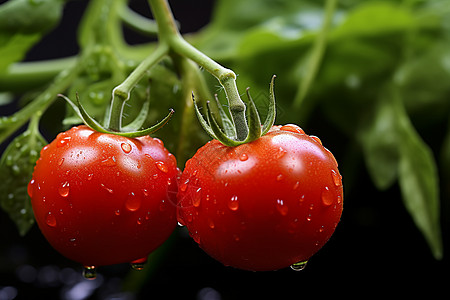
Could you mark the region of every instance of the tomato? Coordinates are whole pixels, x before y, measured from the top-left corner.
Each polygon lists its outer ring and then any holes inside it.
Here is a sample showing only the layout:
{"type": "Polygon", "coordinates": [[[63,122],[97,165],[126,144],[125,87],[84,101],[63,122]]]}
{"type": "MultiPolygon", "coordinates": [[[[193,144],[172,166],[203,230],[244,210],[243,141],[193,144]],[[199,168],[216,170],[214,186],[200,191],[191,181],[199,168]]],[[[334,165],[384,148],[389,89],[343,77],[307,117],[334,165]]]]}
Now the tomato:
{"type": "Polygon", "coordinates": [[[343,207],[343,186],[337,163],[333,155],[321,143],[317,137],[308,136],[296,125],[274,126],[267,134],[252,142],[233,147],[228,147],[215,140],[208,142],[187,162],[178,186],[178,219],[181,224],[186,226],[190,234],[203,250],[211,256],[225,265],[237,268],[256,271],[275,270],[291,266],[299,269],[329,240],[340,220],[343,207]]]}
{"type": "Polygon", "coordinates": [[[169,237],[176,225],[176,198],[178,169],[175,157],[165,148],[160,140],[146,136],[135,138],[129,138],[111,134],[99,133],[83,125],[59,134],[53,142],[43,148],[28,187],[28,191],[37,223],[44,236],[55,249],[68,258],[91,268],[95,267],[128,262],[143,263],[148,255],[169,237]]]}

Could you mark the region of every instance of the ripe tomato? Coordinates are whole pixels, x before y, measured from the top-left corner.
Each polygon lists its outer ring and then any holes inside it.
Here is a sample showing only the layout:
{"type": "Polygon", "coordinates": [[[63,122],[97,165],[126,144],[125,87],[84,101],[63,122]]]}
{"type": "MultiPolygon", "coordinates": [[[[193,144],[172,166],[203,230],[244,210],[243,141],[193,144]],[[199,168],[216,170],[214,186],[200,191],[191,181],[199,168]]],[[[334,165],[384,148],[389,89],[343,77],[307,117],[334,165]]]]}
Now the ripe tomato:
{"type": "Polygon", "coordinates": [[[148,255],[168,238],[176,225],[176,207],[175,203],[177,169],[175,157],[165,148],[160,140],[147,136],[136,138],[128,138],[111,134],[99,133],[83,125],[59,134],[53,142],[43,148],[28,188],[36,220],[41,232],[55,249],[68,258],[90,267],[128,262],[143,263],[148,255]]]}
{"type": "Polygon", "coordinates": [[[332,154],[323,146],[318,138],[306,135],[297,125],[274,126],[267,134],[252,142],[235,147],[228,147],[215,140],[208,142],[187,162],[179,183],[178,202],[179,200],[178,219],[181,224],[185,225],[193,239],[211,256],[226,265],[248,270],[274,270],[287,267],[299,268],[324,245],[333,233],[340,219],[343,207],[343,187],[336,160],[332,154]]]}

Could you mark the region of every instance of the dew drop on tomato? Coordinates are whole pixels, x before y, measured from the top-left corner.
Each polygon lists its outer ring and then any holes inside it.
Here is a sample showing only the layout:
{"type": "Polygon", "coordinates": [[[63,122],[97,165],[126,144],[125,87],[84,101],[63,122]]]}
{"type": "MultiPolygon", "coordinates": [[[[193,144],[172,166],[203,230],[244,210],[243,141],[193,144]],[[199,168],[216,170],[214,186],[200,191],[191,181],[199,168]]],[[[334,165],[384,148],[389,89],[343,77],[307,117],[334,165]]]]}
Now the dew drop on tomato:
{"type": "Polygon", "coordinates": [[[91,280],[96,279],[96,267],[94,266],[84,266],[83,268],[83,272],[82,274],[85,279],[91,280]]]}
{"type": "Polygon", "coordinates": [[[125,202],[125,206],[127,210],[133,212],[139,209],[141,205],[141,201],[140,197],[136,196],[132,191],[127,197],[127,198],[125,202]]]}
{"type": "Polygon", "coordinates": [[[130,153],[132,149],[131,145],[127,143],[123,143],[122,142],[121,147],[124,153],[130,153]]]}
{"type": "Polygon", "coordinates": [[[57,146],[58,148],[63,147],[69,144],[69,143],[71,139],[71,137],[66,137],[59,139],[57,142],[57,146]]]}
{"type": "Polygon", "coordinates": [[[198,188],[195,192],[194,197],[193,195],[192,203],[194,207],[198,207],[200,206],[201,198],[201,188],[198,188]]]}
{"type": "Polygon", "coordinates": [[[168,168],[166,164],[165,163],[161,161],[157,161],[156,164],[157,168],[161,171],[165,173],[167,173],[168,172],[168,168]]]}
{"type": "Polygon", "coordinates": [[[56,219],[51,213],[50,211],[47,215],[46,220],[47,225],[51,227],[56,227],[57,224],[56,219]]]}
{"type": "Polygon", "coordinates": [[[59,187],[58,191],[60,195],[60,196],[65,198],[68,197],[70,191],[69,182],[65,181],[67,182],[65,182],[59,187]]]}
{"type": "Polygon", "coordinates": [[[238,197],[236,196],[232,196],[228,201],[228,208],[233,211],[234,211],[238,210],[239,206],[238,197]]]}
{"type": "Polygon", "coordinates": [[[35,181],[33,178],[29,183],[27,187],[27,191],[30,198],[33,196],[33,186],[35,182],[35,181]]]}
{"type": "Polygon", "coordinates": [[[241,161],[245,161],[248,160],[248,155],[246,153],[242,153],[239,157],[240,162],[241,161]]]}
{"type": "Polygon", "coordinates": [[[112,157],[109,157],[101,161],[101,164],[104,166],[108,167],[112,167],[116,165],[116,160],[115,156],[110,156],[112,157]]]}
{"type": "Polygon", "coordinates": [[[276,207],[278,212],[283,216],[286,216],[288,212],[288,207],[284,202],[282,199],[277,199],[276,207]]]}
{"type": "Polygon", "coordinates": [[[331,172],[332,177],[334,184],[338,187],[342,185],[341,177],[339,173],[332,169],[331,172]]]}
{"type": "Polygon", "coordinates": [[[281,126],[280,130],[294,132],[294,133],[305,134],[305,132],[298,126],[294,124],[289,124],[281,126]]]}
{"type": "Polygon", "coordinates": [[[322,203],[324,206],[328,206],[332,205],[334,201],[334,197],[332,192],[330,191],[329,187],[326,186],[322,191],[321,197],[322,203]]]}

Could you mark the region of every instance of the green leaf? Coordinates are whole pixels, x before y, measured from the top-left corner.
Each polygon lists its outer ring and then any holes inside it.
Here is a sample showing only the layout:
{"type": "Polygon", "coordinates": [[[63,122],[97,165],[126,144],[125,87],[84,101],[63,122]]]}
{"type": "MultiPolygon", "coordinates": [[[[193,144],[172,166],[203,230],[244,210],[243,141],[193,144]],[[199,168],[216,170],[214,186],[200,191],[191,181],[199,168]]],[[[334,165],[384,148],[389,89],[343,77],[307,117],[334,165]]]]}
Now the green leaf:
{"type": "Polygon", "coordinates": [[[366,164],[370,174],[376,186],[381,189],[387,189],[397,178],[401,189],[403,203],[418,228],[424,236],[435,258],[441,259],[443,250],[440,223],[439,190],[437,166],[431,150],[427,144],[421,138],[412,124],[403,104],[398,87],[390,87],[386,92],[382,93],[376,104],[373,116],[361,130],[359,134],[359,139],[362,144],[366,164]]]}
{"type": "Polygon", "coordinates": [[[358,134],[358,138],[361,143],[364,155],[365,162],[370,175],[376,187],[381,190],[387,189],[397,180],[399,155],[398,150],[399,138],[399,133],[397,129],[397,116],[390,98],[383,95],[376,103],[371,116],[364,118],[365,123],[361,126],[358,134]]]}
{"type": "Polygon", "coordinates": [[[436,259],[441,259],[443,254],[443,249],[440,225],[440,209],[439,194],[438,173],[436,163],[431,150],[421,138],[414,128],[405,112],[401,99],[398,98],[395,102],[399,127],[399,135],[401,136],[399,170],[399,182],[405,206],[411,215],[417,227],[421,230],[431,249],[436,259]]]}
{"type": "Polygon", "coordinates": [[[16,0],[12,1],[8,1],[0,6],[0,72],[6,69],[11,63],[19,61],[23,58],[26,53],[44,34],[57,25],[62,15],[62,10],[64,1],[60,0],[40,0],[36,1],[24,0],[16,0]]]}
{"type": "Polygon", "coordinates": [[[47,143],[37,130],[29,129],[14,139],[5,150],[0,160],[0,182],[3,182],[0,186],[0,206],[10,217],[15,223],[21,236],[25,235],[34,223],[34,217],[30,199],[27,193],[27,187],[32,175],[34,166],[39,156],[40,151],[47,143]]]}

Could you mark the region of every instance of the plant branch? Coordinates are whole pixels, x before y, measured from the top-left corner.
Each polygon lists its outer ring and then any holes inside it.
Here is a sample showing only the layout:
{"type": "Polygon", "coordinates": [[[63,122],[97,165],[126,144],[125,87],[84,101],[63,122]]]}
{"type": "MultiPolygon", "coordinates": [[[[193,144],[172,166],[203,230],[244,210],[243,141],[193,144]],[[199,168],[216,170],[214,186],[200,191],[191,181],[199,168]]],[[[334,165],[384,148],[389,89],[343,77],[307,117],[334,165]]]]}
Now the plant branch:
{"type": "Polygon", "coordinates": [[[327,0],[325,4],[324,20],[321,28],[314,43],[309,61],[305,78],[301,82],[296,95],[293,102],[295,109],[299,109],[302,105],[306,96],[309,91],[316,76],[325,51],[328,33],[334,13],[337,4],[337,0],[327,0]]]}
{"type": "Polygon", "coordinates": [[[119,132],[121,128],[122,124],[122,115],[123,109],[125,102],[129,100],[131,91],[141,79],[144,75],[152,66],[156,64],[168,53],[169,49],[166,44],[160,44],[147,58],[143,60],[133,72],[119,85],[113,89],[109,123],[106,127],[111,130],[119,132]]]}
{"type": "Polygon", "coordinates": [[[171,49],[178,54],[187,58],[193,61],[215,76],[220,83],[224,88],[229,105],[230,113],[235,126],[237,134],[236,138],[240,141],[245,140],[248,134],[248,127],[245,114],[246,107],[244,103],[241,99],[236,84],[236,74],[231,70],[224,67],[207,56],[187,42],[181,35],[178,30],[169,6],[166,0],[149,0],[150,5],[158,25],[160,43],[167,43],[171,49]]]}

